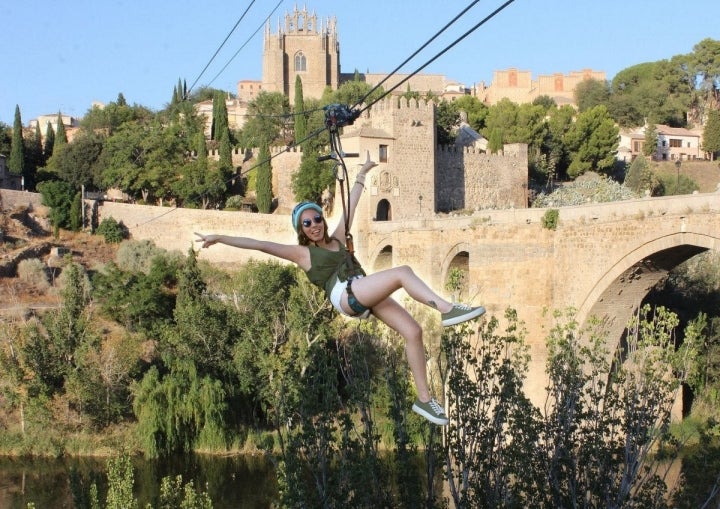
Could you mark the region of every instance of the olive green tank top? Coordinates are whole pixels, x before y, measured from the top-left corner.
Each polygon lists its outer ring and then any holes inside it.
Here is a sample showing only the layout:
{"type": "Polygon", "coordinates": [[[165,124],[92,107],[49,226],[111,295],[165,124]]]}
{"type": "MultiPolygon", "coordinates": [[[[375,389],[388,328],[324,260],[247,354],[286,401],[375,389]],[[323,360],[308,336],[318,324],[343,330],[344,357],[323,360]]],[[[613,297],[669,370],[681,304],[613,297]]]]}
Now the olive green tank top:
{"type": "Polygon", "coordinates": [[[353,256],[354,268],[349,271],[346,262],[347,252],[345,246],[336,239],[332,239],[337,241],[340,247],[338,251],[333,251],[313,245],[309,245],[311,267],[306,274],[311,283],[325,290],[326,295],[329,297],[337,279],[344,281],[349,277],[355,275],[365,275],[365,273],[357,260],[353,256]]]}

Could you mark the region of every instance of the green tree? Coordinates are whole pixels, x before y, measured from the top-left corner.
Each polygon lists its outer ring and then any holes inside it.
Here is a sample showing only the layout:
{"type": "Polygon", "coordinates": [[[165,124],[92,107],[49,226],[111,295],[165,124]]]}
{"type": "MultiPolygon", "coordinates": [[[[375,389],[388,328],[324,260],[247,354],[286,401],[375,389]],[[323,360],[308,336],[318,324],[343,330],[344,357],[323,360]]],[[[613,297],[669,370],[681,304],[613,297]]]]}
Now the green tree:
{"type": "Polygon", "coordinates": [[[608,83],[595,79],[589,79],[579,82],[575,90],[575,101],[578,106],[578,111],[583,112],[593,108],[599,105],[603,105],[607,106],[610,98],[610,92],[608,83]]]}
{"type": "Polygon", "coordinates": [[[46,161],[52,156],[54,148],[55,140],[55,131],[52,126],[53,125],[48,121],[45,134],[44,155],[44,160],[46,161]]]}
{"type": "Polygon", "coordinates": [[[283,132],[289,113],[289,102],[286,96],[280,93],[261,92],[248,106],[248,118],[242,129],[239,137],[240,145],[246,147],[259,147],[280,144],[284,145],[283,132]]]}
{"type": "Polygon", "coordinates": [[[35,191],[36,177],[38,169],[43,167],[45,163],[42,140],[39,123],[36,123],[34,133],[26,148],[26,171],[24,177],[24,181],[25,189],[31,190],[35,191]]]}
{"type": "Polygon", "coordinates": [[[82,196],[81,192],[77,192],[74,197],[69,210],[69,229],[76,232],[81,230],[83,226],[82,221],[82,211],[83,203],[82,196]]]}
{"type": "Polygon", "coordinates": [[[7,162],[8,168],[11,174],[22,176],[26,174],[26,154],[20,110],[18,105],[16,105],[14,119],[10,156],[7,162]]]}
{"type": "Polygon", "coordinates": [[[42,204],[50,208],[50,221],[53,226],[55,237],[59,235],[59,228],[65,228],[69,226],[70,210],[75,191],[69,183],[62,181],[47,181],[39,183],[37,187],[41,195],[42,204]]]}
{"type": "Polygon", "coordinates": [[[108,490],[106,501],[106,509],[135,509],[139,506],[133,495],[134,480],[133,467],[131,459],[127,453],[121,456],[107,459],[107,466],[108,490]]]}
{"type": "Polygon", "coordinates": [[[226,103],[225,94],[223,91],[218,90],[214,92],[213,101],[213,123],[211,131],[211,139],[220,141],[225,133],[229,134],[229,128],[228,115],[226,103]]]}
{"type": "Polygon", "coordinates": [[[615,155],[619,142],[619,131],[615,123],[610,117],[605,106],[600,105],[579,114],[575,122],[566,134],[565,141],[571,158],[571,162],[568,171],[568,175],[574,178],[588,171],[594,171],[602,173],[609,173],[613,168],[615,155]]]}
{"type": "Polygon", "coordinates": [[[385,94],[384,89],[380,87],[374,90],[372,86],[368,83],[360,80],[357,74],[354,80],[345,82],[339,86],[337,90],[332,93],[332,98],[331,103],[337,103],[346,105],[352,108],[357,107],[363,104],[370,104],[374,102],[379,98],[385,94]]]}
{"type": "Polygon", "coordinates": [[[218,169],[221,177],[225,181],[230,178],[233,174],[232,148],[230,140],[230,134],[228,129],[220,136],[218,169]]]}
{"type": "Polygon", "coordinates": [[[459,116],[459,110],[455,102],[445,101],[441,101],[438,106],[436,112],[436,129],[437,143],[440,145],[452,145],[455,141],[455,137],[454,130],[458,127],[460,119],[459,116]]]}
{"type": "Polygon", "coordinates": [[[63,149],[68,142],[68,140],[63,118],[61,112],[58,112],[57,121],[57,127],[55,137],[54,152],[63,149]]]}
{"type": "Polygon", "coordinates": [[[217,206],[224,202],[226,189],[225,182],[216,165],[209,162],[207,155],[206,139],[203,133],[197,133],[196,138],[196,159],[184,165],[181,170],[181,178],[177,179],[173,186],[173,190],[185,207],[198,206],[205,209],[212,205],[217,206]]]}
{"type": "Polygon", "coordinates": [[[226,445],[226,421],[228,409],[228,392],[220,377],[227,374],[222,368],[228,366],[227,345],[223,343],[233,336],[233,331],[228,328],[228,314],[219,304],[208,298],[192,250],[179,278],[178,299],[174,317],[177,324],[164,330],[160,347],[164,365],[161,371],[156,365],[149,369],[136,389],[133,406],[138,422],[138,431],[148,456],[153,457],[179,452],[188,452],[197,447],[224,449],[226,445]]]}
{"type": "Polygon", "coordinates": [[[465,95],[451,102],[454,104],[458,111],[464,111],[467,115],[467,122],[476,132],[481,132],[485,125],[485,120],[489,112],[489,107],[473,96],[465,95]]]}
{"type": "Polygon", "coordinates": [[[611,99],[607,109],[622,127],[640,126],[647,122],[657,124],[666,124],[674,126],[685,126],[685,114],[691,108],[693,79],[688,71],[688,56],[676,56],[669,60],[639,64],[620,71],[611,81],[611,99]]]}
{"type": "Polygon", "coordinates": [[[720,152],[720,110],[710,110],[707,115],[707,120],[703,130],[702,145],[702,149],[709,154],[711,160],[715,160],[718,152],[720,152]]]}
{"type": "Polygon", "coordinates": [[[270,213],[272,209],[272,170],[270,162],[270,153],[267,145],[262,145],[259,152],[258,158],[256,192],[257,192],[257,206],[260,213],[270,213]]]}
{"type": "Polygon", "coordinates": [[[6,124],[0,121],[0,154],[11,154],[11,142],[12,136],[10,127],[6,124]]]}
{"type": "Polygon", "coordinates": [[[718,78],[720,78],[720,41],[707,38],[695,45],[689,60],[690,65],[689,74],[699,78],[700,87],[700,91],[703,95],[702,102],[705,106],[707,110],[717,109],[720,105],[720,91],[718,85],[718,78]]]}
{"type": "Polygon", "coordinates": [[[555,179],[565,177],[567,168],[569,164],[567,147],[564,142],[565,135],[572,126],[575,113],[573,106],[565,105],[558,108],[550,108],[547,112],[545,138],[541,141],[540,152],[541,156],[536,160],[535,165],[531,167],[534,173],[541,178],[546,179],[547,184],[552,184],[555,179]]]}
{"type": "MultiPolygon", "coordinates": [[[[505,98],[490,108],[486,119],[485,129],[482,134],[490,141],[493,137],[496,141],[499,137],[502,143],[510,143],[511,135],[518,124],[519,105],[505,98]]],[[[501,150],[503,146],[497,147],[493,144],[493,149],[497,150],[501,150]]]]}
{"type": "Polygon", "coordinates": [[[646,127],[644,135],[644,141],[642,153],[645,157],[650,157],[655,155],[657,151],[658,141],[658,136],[657,127],[655,124],[651,124],[646,127]]]}
{"type": "Polygon", "coordinates": [[[297,144],[301,141],[304,140],[307,134],[307,120],[305,110],[303,92],[302,81],[301,76],[297,74],[295,84],[294,109],[294,126],[295,144],[297,144]]]}
{"type": "Polygon", "coordinates": [[[638,194],[642,196],[648,190],[652,196],[656,196],[662,189],[660,180],[651,169],[647,161],[644,157],[636,157],[630,165],[625,177],[624,185],[638,194]]]}
{"type": "Polygon", "coordinates": [[[71,184],[74,190],[78,190],[84,185],[92,188],[99,179],[97,167],[103,148],[103,139],[96,134],[83,132],[77,135],[72,142],[67,144],[64,149],[54,154],[50,165],[61,179],[71,184]]]}

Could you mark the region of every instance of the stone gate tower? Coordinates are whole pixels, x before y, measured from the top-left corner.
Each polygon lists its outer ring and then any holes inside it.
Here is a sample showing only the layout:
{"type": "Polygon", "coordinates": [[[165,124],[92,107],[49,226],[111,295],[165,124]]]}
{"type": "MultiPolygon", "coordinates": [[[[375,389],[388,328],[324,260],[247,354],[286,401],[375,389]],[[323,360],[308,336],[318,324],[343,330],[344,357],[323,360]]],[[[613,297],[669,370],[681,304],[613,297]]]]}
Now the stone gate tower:
{"type": "Polygon", "coordinates": [[[332,17],[319,27],[316,13],[308,13],[306,7],[299,11],[297,5],[292,13],[286,13],[284,29],[278,24],[277,34],[271,34],[269,22],[266,26],[264,41],[262,86],[262,90],[269,92],[279,92],[285,94],[292,104],[294,100],[294,89],[296,76],[300,76],[303,84],[303,93],[304,97],[320,98],[327,86],[337,90],[340,73],[340,55],[336,27],[336,19],[332,17]]]}

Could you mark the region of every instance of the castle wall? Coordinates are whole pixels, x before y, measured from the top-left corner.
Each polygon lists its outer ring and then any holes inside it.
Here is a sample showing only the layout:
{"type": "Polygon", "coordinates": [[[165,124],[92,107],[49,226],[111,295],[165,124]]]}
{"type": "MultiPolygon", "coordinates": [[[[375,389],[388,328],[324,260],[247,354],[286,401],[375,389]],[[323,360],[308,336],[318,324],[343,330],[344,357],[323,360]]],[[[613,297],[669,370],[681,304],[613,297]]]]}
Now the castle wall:
{"type": "Polygon", "coordinates": [[[437,168],[436,175],[436,207],[438,211],[524,208],[528,206],[527,190],[528,186],[528,160],[526,144],[513,144],[506,146],[503,154],[492,154],[476,151],[472,148],[464,148],[452,146],[438,148],[436,159],[437,168]]]}
{"type": "Polygon", "coordinates": [[[511,69],[494,71],[492,83],[486,87],[483,82],[476,86],[475,93],[478,99],[490,105],[496,104],[504,98],[519,104],[530,103],[540,96],[548,96],[554,99],[557,104],[575,104],[574,92],[577,87],[583,80],[592,79],[602,81],[606,80],[605,72],[587,69],[580,71],[572,71],[567,74],[556,73],[551,75],[539,75],[537,80],[532,80],[530,71],[520,71],[511,67],[511,69]]]}

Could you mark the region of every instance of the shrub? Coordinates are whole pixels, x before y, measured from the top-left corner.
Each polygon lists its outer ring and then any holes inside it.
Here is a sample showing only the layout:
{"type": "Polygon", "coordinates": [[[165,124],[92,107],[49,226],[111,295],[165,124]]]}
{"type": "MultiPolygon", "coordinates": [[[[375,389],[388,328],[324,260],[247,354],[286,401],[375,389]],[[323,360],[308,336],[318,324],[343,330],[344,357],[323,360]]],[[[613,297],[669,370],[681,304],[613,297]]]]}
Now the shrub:
{"type": "Polygon", "coordinates": [[[242,208],[243,200],[242,196],[234,195],[229,197],[226,201],[225,206],[225,210],[241,210],[242,208]]]}
{"type": "Polygon", "coordinates": [[[113,217],[109,217],[102,220],[96,231],[96,233],[103,236],[106,242],[111,243],[119,243],[128,236],[127,228],[120,222],[118,223],[113,217]]]}
{"type": "Polygon", "coordinates": [[[33,285],[37,290],[45,290],[49,288],[49,284],[45,264],[40,260],[36,258],[19,261],[17,269],[18,278],[23,281],[33,285]]]}
{"type": "Polygon", "coordinates": [[[559,209],[548,209],[545,213],[542,218],[542,226],[547,229],[556,230],[558,224],[559,216],[559,209]]]}
{"type": "Polygon", "coordinates": [[[118,249],[116,256],[116,262],[119,268],[125,271],[134,273],[141,272],[149,274],[152,261],[155,257],[165,254],[165,250],[158,247],[150,240],[146,240],[136,241],[130,240],[122,244],[118,249]]]}

